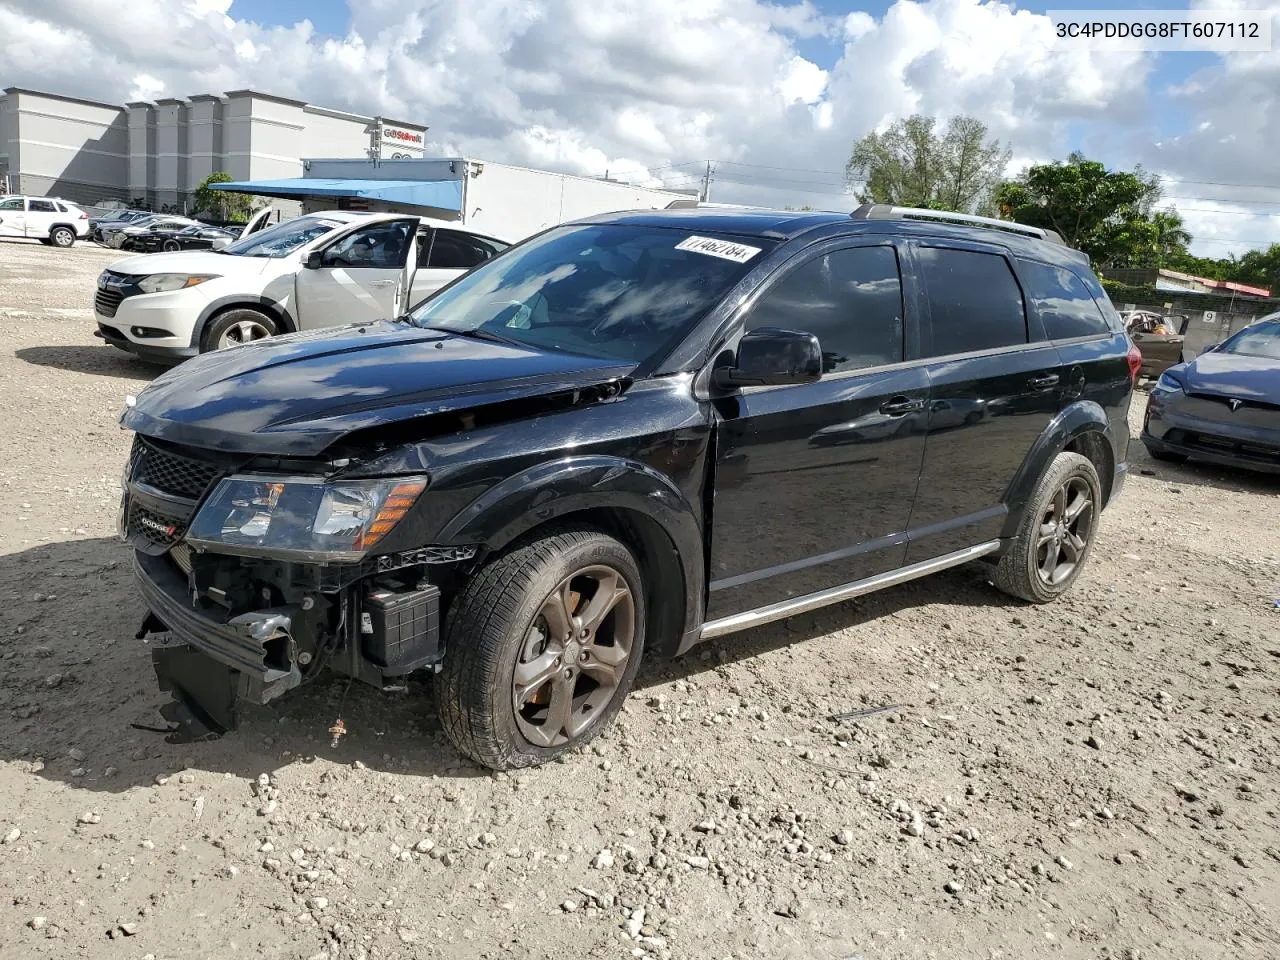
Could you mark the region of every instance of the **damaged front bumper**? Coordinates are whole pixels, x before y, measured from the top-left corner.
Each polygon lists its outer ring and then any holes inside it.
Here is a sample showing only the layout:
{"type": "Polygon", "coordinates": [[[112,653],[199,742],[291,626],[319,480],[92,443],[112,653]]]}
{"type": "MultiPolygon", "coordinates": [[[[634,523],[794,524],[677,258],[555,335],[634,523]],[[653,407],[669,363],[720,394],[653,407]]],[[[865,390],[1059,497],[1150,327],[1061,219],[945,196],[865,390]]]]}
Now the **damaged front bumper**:
{"type": "Polygon", "coordinates": [[[136,578],[150,612],[137,636],[152,646],[153,664],[162,690],[169,691],[215,733],[236,728],[240,703],[266,704],[302,683],[298,652],[292,633],[293,619],[299,611],[287,606],[262,610],[227,619],[218,616],[216,611],[192,608],[186,581],[164,556],[135,553],[136,578]]]}

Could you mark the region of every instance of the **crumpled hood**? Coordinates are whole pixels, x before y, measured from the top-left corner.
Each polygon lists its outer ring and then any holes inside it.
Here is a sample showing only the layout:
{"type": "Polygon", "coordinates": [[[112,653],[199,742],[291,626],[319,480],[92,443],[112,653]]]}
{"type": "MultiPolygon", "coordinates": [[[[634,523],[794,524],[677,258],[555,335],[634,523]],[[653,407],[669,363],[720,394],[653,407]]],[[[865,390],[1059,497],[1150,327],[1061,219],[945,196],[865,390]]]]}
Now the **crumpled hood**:
{"type": "Polygon", "coordinates": [[[321,329],[199,355],[163,374],[142,391],[120,422],[141,434],[192,446],[236,453],[315,456],[350,432],[440,413],[455,412],[499,402],[529,398],[616,381],[634,372],[634,364],[503,344],[385,321],[374,324],[321,329]]]}
{"type": "Polygon", "coordinates": [[[1210,352],[1201,355],[1184,368],[1182,376],[1187,392],[1260,400],[1280,404],[1280,360],[1235,354],[1210,352]]]}

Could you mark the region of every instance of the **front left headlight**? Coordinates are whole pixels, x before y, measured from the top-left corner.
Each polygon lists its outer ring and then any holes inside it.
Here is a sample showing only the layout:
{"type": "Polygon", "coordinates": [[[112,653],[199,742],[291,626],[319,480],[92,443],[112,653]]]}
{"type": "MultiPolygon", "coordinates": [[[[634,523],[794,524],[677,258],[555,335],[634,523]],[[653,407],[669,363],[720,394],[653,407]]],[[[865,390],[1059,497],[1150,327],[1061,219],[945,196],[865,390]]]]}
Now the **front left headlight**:
{"type": "Polygon", "coordinates": [[[378,544],[408,512],[427,485],[426,477],[410,477],[325,483],[322,479],[241,476],[224,479],[197,513],[185,539],[192,544],[216,551],[288,557],[314,562],[357,562],[378,544]]]}
{"type": "Polygon", "coordinates": [[[198,285],[212,279],[216,279],[216,275],[153,274],[142,278],[137,285],[145,293],[168,292],[198,285]]]}

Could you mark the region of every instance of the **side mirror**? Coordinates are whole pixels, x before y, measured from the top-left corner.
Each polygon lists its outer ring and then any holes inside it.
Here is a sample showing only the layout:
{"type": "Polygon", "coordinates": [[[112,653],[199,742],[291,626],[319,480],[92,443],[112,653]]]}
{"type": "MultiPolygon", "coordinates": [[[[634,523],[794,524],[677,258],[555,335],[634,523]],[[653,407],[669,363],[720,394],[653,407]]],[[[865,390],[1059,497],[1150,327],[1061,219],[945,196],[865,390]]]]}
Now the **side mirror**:
{"type": "Polygon", "coordinates": [[[818,338],[814,334],[777,328],[759,328],[745,334],[740,340],[732,366],[721,366],[712,373],[715,386],[725,389],[737,387],[795,385],[816,382],[822,375],[822,353],[818,338]]]}
{"type": "Polygon", "coordinates": [[[306,257],[303,262],[303,266],[307,269],[317,269],[321,268],[323,260],[323,252],[318,251],[311,251],[306,257]]]}
{"type": "Polygon", "coordinates": [[[1198,352],[1197,356],[1213,351],[1220,344],[1216,343],[1212,343],[1205,346],[1198,352]]]}

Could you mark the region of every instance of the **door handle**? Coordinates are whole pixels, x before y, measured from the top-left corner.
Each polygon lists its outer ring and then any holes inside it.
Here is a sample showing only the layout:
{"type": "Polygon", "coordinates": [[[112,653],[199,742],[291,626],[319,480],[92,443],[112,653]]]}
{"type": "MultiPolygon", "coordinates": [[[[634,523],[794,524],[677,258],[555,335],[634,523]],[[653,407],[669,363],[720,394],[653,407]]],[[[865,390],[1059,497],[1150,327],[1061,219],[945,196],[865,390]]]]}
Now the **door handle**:
{"type": "Polygon", "coordinates": [[[397,281],[390,279],[374,279],[369,281],[370,286],[384,286],[391,285],[397,282],[397,281]]]}
{"type": "Polygon", "coordinates": [[[880,405],[879,410],[882,414],[890,416],[901,416],[906,414],[923,410],[926,402],[921,398],[895,397],[880,405]]]}
{"type": "Polygon", "coordinates": [[[1061,378],[1056,374],[1047,374],[1033,377],[1028,380],[1028,386],[1034,390],[1047,390],[1057,385],[1061,378]]]}

